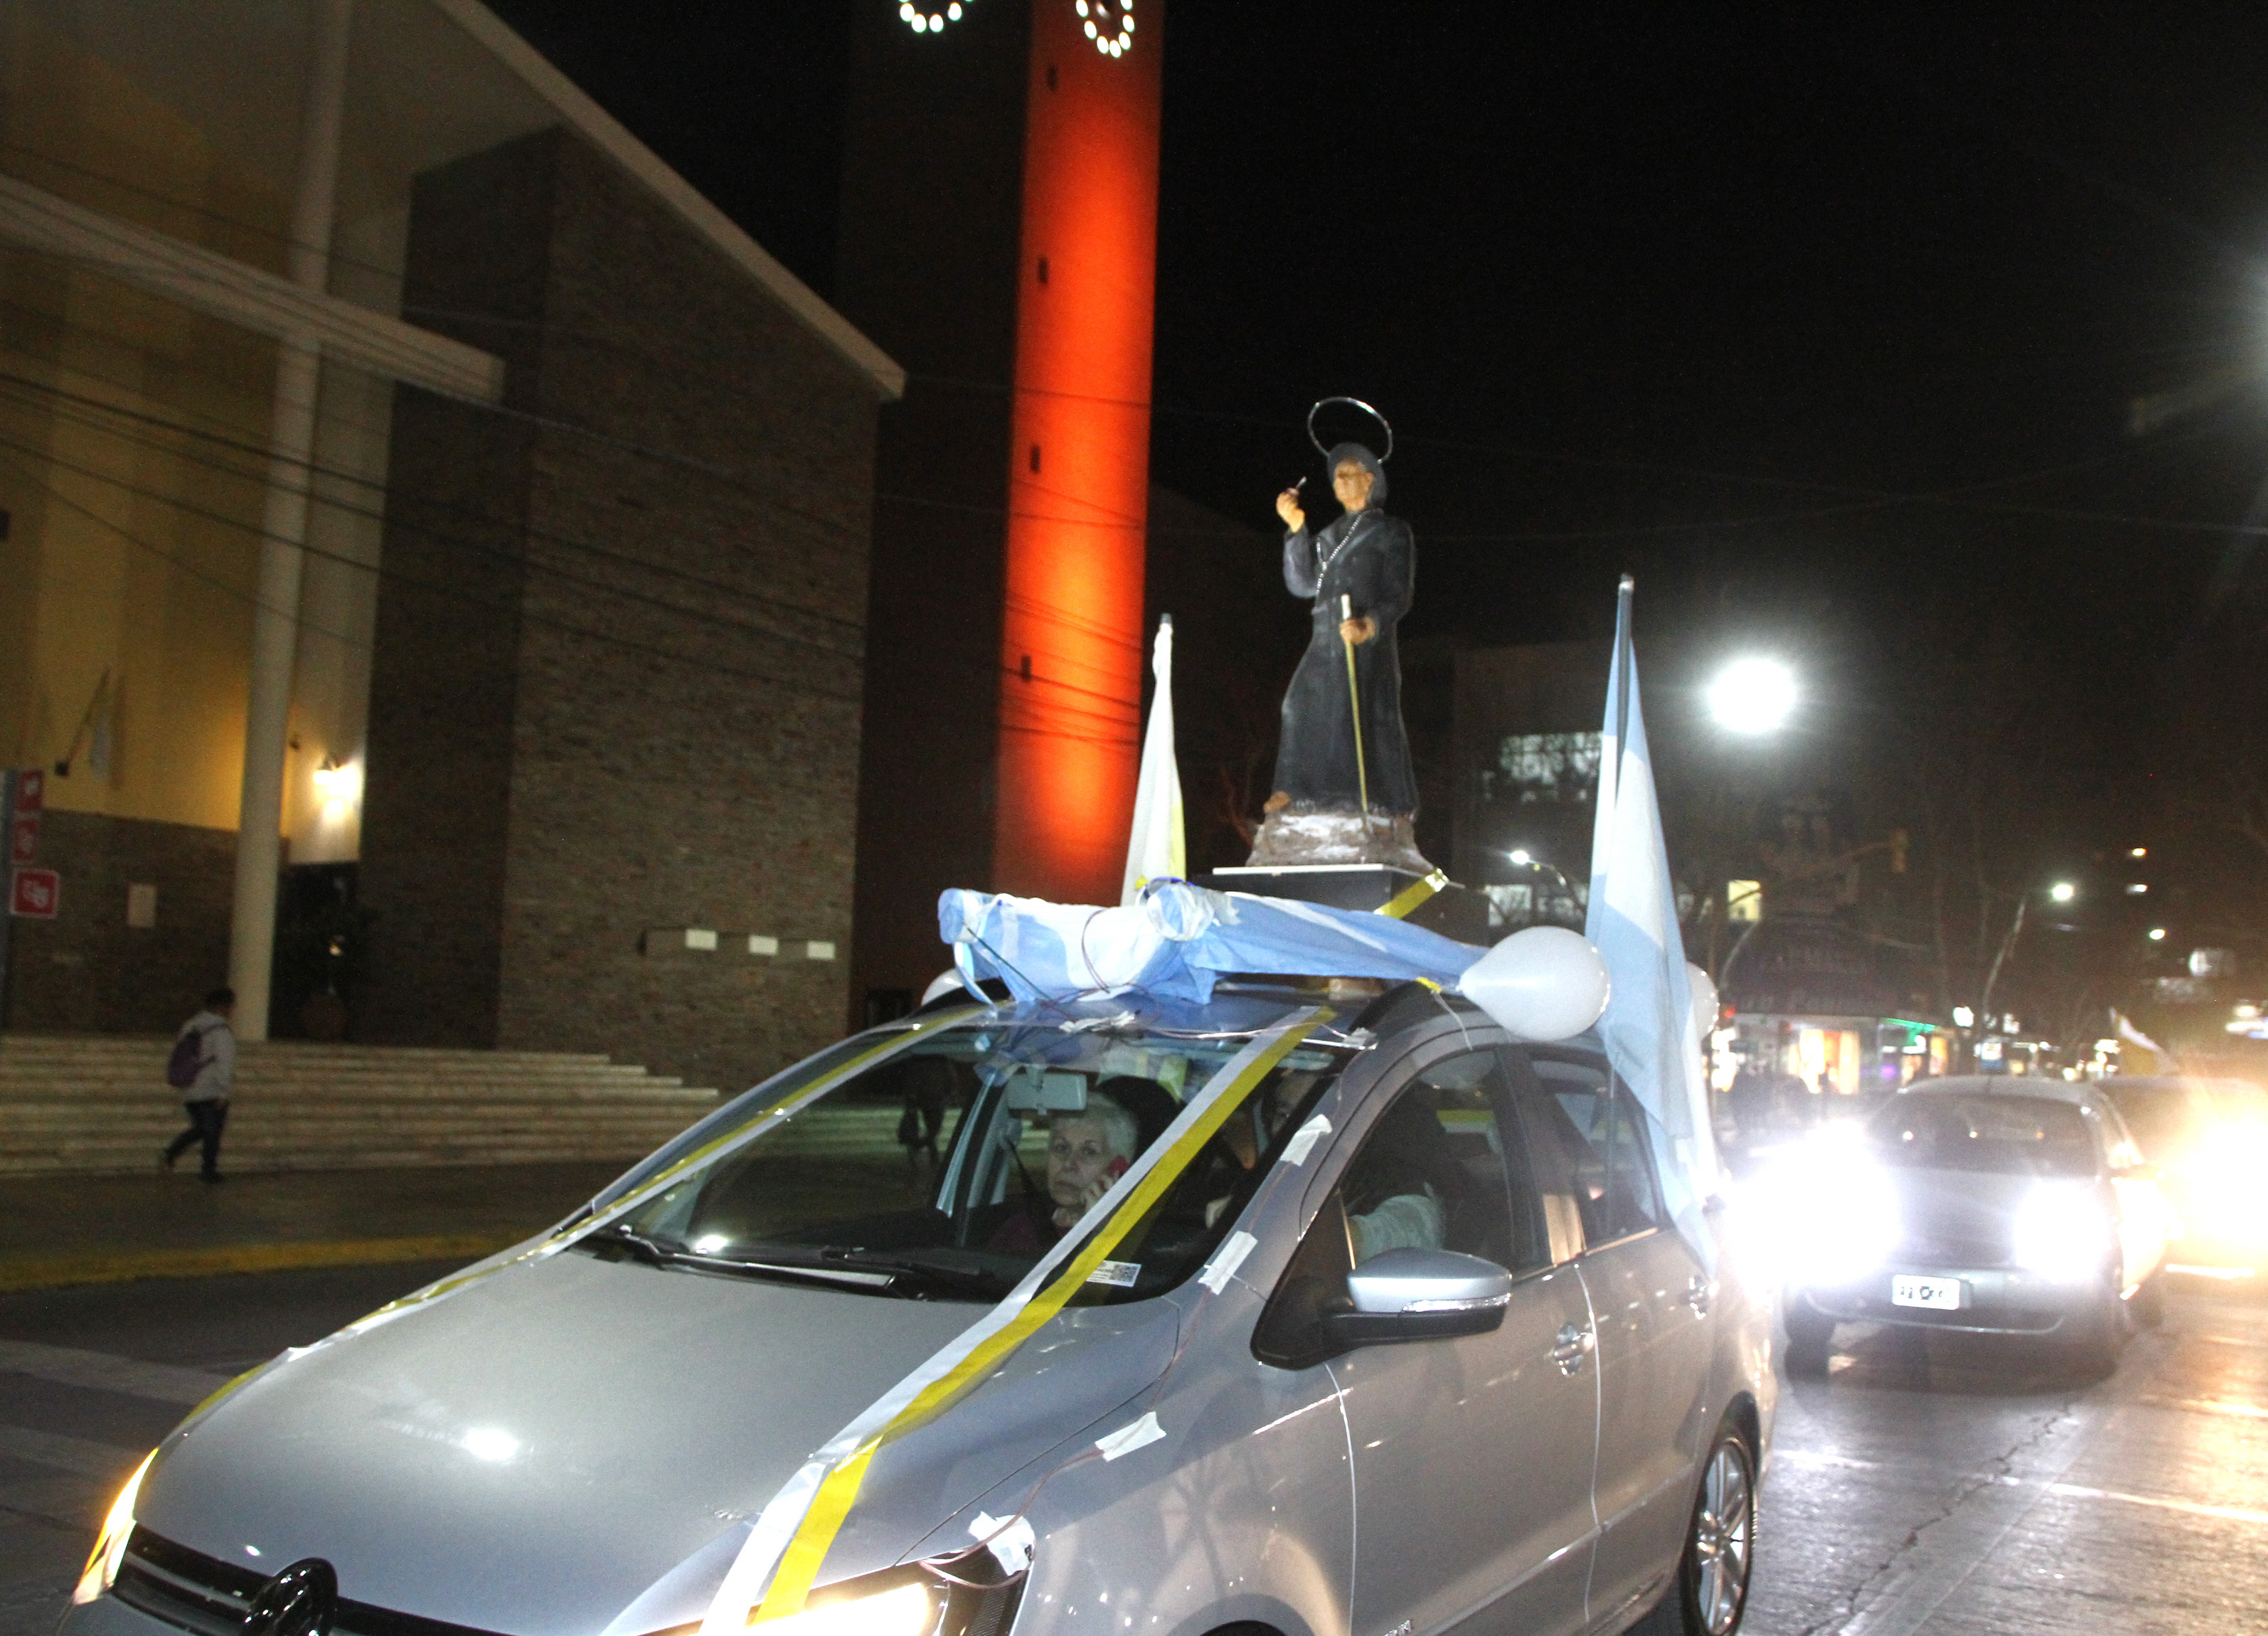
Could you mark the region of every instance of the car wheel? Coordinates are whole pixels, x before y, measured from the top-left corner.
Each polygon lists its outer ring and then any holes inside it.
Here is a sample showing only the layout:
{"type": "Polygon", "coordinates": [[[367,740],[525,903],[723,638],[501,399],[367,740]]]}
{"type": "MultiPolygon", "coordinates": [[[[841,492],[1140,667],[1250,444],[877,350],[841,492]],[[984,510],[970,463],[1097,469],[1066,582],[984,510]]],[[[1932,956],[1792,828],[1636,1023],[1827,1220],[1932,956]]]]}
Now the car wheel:
{"type": "Polygon", "coordinates": [[[2105,1376],[2115,1371],[2125,1345],[2134,1330],[2134,1315],[2114,1291],[2109,1292],[2069,1344],[2070,1355],[2080,1370],[2091,1377],[2105,1376]]]}
{"type": "Polygon", "coordinates": [[[1791,1375],[1817,1375],[1825,1373],[1836,1324],[1832,1319],[1792,1304],[1784,1315],[1789,1339],[1785,1360],[1791,1375]]]}
{"type": "Polygon", "coordinates": [[[1754,1457],[1741,1430],[1729,1421],[1720,1430],[1705,1465],[1679,1568],[1678,1588],[1683,1627],[1690,1636],[1733,1636],[1744,1615],[1753,1563],[1756,1522],[1754,1457]]]}

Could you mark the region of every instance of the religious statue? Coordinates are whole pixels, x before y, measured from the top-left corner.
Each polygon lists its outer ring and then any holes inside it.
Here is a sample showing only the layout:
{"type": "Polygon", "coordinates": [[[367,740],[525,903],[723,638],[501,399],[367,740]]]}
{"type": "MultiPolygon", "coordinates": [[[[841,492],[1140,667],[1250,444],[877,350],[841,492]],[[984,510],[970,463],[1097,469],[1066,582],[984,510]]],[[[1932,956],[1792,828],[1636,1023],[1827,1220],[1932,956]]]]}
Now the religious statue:
{"type": "MultiPolygon", "coordinates": [[[[1284,578],[1292,595],[1312,599],[1311,638],[1285,696],[1273,789],[1248,863],[1255,867],[1370,862],[1427,874],[1433,868],[1417,850],[1412,823],[1418,803],[1401,707],[1395,626],[1410,604],[1414,578],[1414,539],[1408,525],[1383,510],[1388,487],[1384,466],[1393,444],[1388,427],[1384,454],[1350,440],[1324,450],[1333,491],[1344,514],[1311,532],[1297,484],[1277,497],[1277,512],[1287,527],[1283,548],[1284,578]]],[[[1335,399],[1366,411],[1385,426],[1383,417],[1356,400],[1335,399]]]]}

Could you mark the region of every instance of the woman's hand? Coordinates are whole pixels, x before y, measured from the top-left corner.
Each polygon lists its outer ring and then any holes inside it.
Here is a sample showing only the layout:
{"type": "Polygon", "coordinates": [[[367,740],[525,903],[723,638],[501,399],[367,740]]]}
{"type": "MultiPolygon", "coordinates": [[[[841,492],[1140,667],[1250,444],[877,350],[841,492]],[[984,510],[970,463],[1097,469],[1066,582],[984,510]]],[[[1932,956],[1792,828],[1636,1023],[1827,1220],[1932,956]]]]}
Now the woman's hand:
{"type": "Polygon", "coordinates": [[[1349,644],[1359,645],[1374,638],[1377,633],[1377,625],[1373,617],[1366,615],[1343,621],[1339,628],[1343,639],[1349,644]]]}
{"type": "Polygon", "coordinates": [[[1278,514],[1289,528],[1295,531],[1304,528],[1306,524],[1306,513],[1299,503],[1299,488],[1295,485],[1280,493],[1275,504],[1278,514]]]}

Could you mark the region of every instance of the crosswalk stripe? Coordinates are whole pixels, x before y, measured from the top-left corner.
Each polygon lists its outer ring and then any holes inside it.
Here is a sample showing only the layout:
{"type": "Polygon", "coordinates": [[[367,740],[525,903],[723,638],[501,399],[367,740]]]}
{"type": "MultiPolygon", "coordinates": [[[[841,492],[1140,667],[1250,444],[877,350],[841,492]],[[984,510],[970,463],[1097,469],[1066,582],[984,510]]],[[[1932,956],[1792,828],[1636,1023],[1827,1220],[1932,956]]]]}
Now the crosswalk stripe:
{"type": "Polygon", "coordinates": [[[200,1403],[227,1382],[228,1377],[195,1369],[147,1362],[104,1353],[15,1340],[0,1340],[0,1369],[69,1385],[112,1392],[158,1401],[191,1405],[200,1403]]]}
{"type": "Polygon", "coordinates": [[[98,1441],[11,1426],[0,1426],[0,1455],[54,1470],[107,1481],[122,1481],[145,1450],[137,1450],[98,1441]]]}

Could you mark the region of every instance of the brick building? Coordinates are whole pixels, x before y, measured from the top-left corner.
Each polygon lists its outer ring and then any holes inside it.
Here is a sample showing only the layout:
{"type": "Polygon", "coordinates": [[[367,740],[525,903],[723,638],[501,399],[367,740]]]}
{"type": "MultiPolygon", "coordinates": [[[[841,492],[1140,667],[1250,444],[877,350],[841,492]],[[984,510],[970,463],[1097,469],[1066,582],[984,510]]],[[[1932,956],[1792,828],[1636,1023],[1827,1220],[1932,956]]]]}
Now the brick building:
{"type": "Polygon", "coordinates": [[[22,0],[0,24],[0,758],[53,769],[40,860],[64,876],[60,917],[16,924],[8,1021],[18,1029],[132,1031],[168,1027],[225,971],[256,1001],[248,1033],[296,1031],[309,984],[344,980],[347,1026],[371,1042],[606,1050],[713,1083],[740,1084],[830,1037],[845,1010],[876,414],[903,386],[897,366],[473,0],[334,0],[150,8],[107,0],[22,0]],[[155,887],[155,911],[129,920],[129,888],[155,887]]]}

